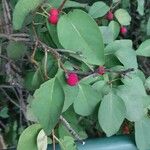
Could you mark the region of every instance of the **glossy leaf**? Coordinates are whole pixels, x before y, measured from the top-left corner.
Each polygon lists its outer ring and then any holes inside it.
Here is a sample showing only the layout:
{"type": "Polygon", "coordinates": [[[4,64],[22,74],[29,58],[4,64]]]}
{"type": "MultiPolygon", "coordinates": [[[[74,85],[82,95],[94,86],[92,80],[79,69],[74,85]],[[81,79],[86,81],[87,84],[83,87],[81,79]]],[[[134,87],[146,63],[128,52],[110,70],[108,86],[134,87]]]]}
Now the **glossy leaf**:
{"type": "Polygon", "coordinates": [[[137,0],[138,4],[137,11],[138,11],[140,15],[144,15],[144,8],[145,0],[137,0]]]}
{"type": "Polygon", "coordinates": [[[150,35],[150,17],[149,17],[147,25],[147,35],[150,35]]]}
{"type": "Polygon", "coordinates": [[[118,96],[121,97],[125,104],[126,108],[126,118],[131,121],[137,121],[141,119],[145,114],[145,109],[144,111],[145,105],[145,97],[147,97],[144,87],[143,82],[137,77],[133,77],[135,78],[127,78],[124,82],[125,85],[120,85],[117,91],[118,96]]]}
{"type": "Polygon", "coordinates": [[[148,90],[150,90],[150,76],[146,79],[145,84],[145,88],[148,90]]]}
{"type": "Polygon", "coordinates": [[[33,1],[29,0],[19,0],[15,7],[13,14],[13,26],[15,30],[17,30],[21,29],[22,26],[25,18],[29,13],[29,12],[33,10],[41,4],[44,0],[31,0],[33,1]]]}
{"type": "Polygon", "coordinates": [[[74,102],[74,106],[73,104],[76,113],[83,116],[87,116],[93,113],[94,110],[96,106],[100,101],[100,97],[97,91],[96,91],[89,85],[83,84],[79,84],[79,92],[75,101],[74,102]]]}
{"type": "Polygon", "coordinates": [[[137,147],[141,150],[148,150],[150,147],[150,139],[149,141],[150,137],[150,118],[146,116],[144,117],[140,120],[137,122],[135,122],[135,136],[137,147]]]}
{"type": "Polygon", "coordinates": [[[82,60],[88,63],[92,64],[103,65],[104,63],[104,50],[102,37],[99,29],[96,23],[95,22],[88,14],[81,10],[74,10],[65,15],[64,15],[61,17],[60,18],[57,26],[58,36],[60,42],[62,46],[66,49],[68,49],[74,52],[81,52],[82,56],[82,60]],[[71,40],[70,41],[70,36],[73,39],[71,40]]]}
{"type": "Polygon", "coordinates": [[[58,121],[63,108],[64,100],[64,93],[60,83],[59,82],[57,78],[52,78],[54,79],[49,80],[41,85],[39,89],[36,90],[34,94],[34,98],[31,105],[33,112],[37,118],[42,127],[46,133],[47,134],[49,135],[50,134],[52,129],[54,128],[58,121]]]}
{"type": "Polygon", "coordinates": [[[149,39],[145,41],[139,46],[139,47],[136,52],[137,54],[137,55],[141,56],[150,57],[150,39],[149,39]]]}
{"type": "Polygon", "coordinates": [[[66,83],[65,76],[64,72],[62,70],[59,70],[58,74],[57,72],[57,76],[59,80],[64,91],[65,97],[63,109],[63,112],[65,112],[73,103],[76,99],[78,94],[79,89],[78,85],[76,86],[70,87],[72,86],[70,86],[66,83]]]}
{"type": "Polygon", "coordinates": [[[115,21],[111,21],[109,24],[109,29],[110,27],[112,34],[113,32],[113,39],[115,40],[118,36],[120,32],[120,25],[115,21]]]}
{"type": "Polygon", "coordinates": [[[115,52],[115,55],[124,66],[127,70],[129,68],[133,68],[137,69],[138,67],[137,59],[136,54],[136,53],[133,49],[127,48],[121,48],[123,49],[119,49],[119,50],[115,52]]]}
{"type": "Polygon", "coordinates": [[[115,11],[115,16],[121,25],[129,25],[130,24],[131,18],[128,12],[124,9],[119,9],[115,11]]]}
{"type": "Polygon", "coordinates": [[[113,54],[120,49],[125,48],[130,48],[131,50],[132,46],[132,41],[130,40],[115,40],[115,41],[107,45],[104,50],[106,55],[113,54]]]}
{"type": "Polygon", "coordinates": [[[70,136],[65,136],[62,140],[61,138],[61,143],[59,143],[61,148],[61,150],[77,150],[77,148],[75,144],[74,139],[70,136]]]}
{"type": "Polygon", "coordinates": [[[48,139],[43,129],[39,132],[39,133],[37,137],[37,144],[38,150],[47,150],[48,140],[48,139]]]}
{"type": "Polygon", "coordinates": [[[108,95],[105,95],[102,101],[100,106],[98,115],[99,123],[104,131],[107,135],[107,136],[111,136],[116,133],[119,129],[125,118],[125,106],[121,98],[116,95],[111,91],[108,95]]]}
{"type": "Polygon", "coordinates": [[[41,128],[42,127],[38,124],[34,124],[30,126],[24,130],[19,139],[17,147],[17,150],[36,150],[38,149],[36,140],[39,132],[40,132],[41,128]]]}
{"type": "Polygon", "coordinates": [[[108,44],[112,42],[114,38],[113,39],[113,34],[111,29],[109,27],[105,26],[100,26],[99,28],[102,34],[103,40],[105,44],[108,44]]]}
{"type": "Polygon", "coordinates": [[[7,47],[7,53],[8,57],[14,60],[17,60],[22,58],[25,54],[27,50],[27,47],[24,43],[20,42],[10,41],[7,47]]]}
{"type": "Polygon", "coordinates": [[[105,3],[101,1],[97,1],[99,2],[95,2],[89,9],[89,14],[94,18],[98,18],[103,16],[110,10],[109,6],[105,3]]]}

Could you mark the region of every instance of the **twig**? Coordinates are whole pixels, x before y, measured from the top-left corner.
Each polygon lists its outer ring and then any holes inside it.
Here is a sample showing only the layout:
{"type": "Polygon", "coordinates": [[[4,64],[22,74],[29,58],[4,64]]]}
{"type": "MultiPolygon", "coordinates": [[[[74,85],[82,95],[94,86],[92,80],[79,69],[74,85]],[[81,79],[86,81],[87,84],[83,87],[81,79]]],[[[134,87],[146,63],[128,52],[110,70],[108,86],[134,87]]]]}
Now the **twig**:
{"type": "Polygon", "coordinates": [[[62,10],[64,6],[67,1],[68,0],[63,0],[63,1],[59,7],[58,10],[61,11],[62,10]]]}
{"type": "Polygon", "coordinates": [[[48,54],[46,50],[45,52],[44,65],[44,71],[45,79],[48,80],[49,79],[47,71],[47,64],[48,54]]]}
{"type": "Polygon", "coordinates": [[[14,100],[13,101],[10,97],[1,86],[0,89],[9,101],[14,104],[14,105],[20,109],[19,103],[18,105],[14,100]]]}
{"type": "Polygon", "coordinates": [[[53,146],[53,150],[55,150],[56,149],[55,144],[55,134],[53,129],[52,132],[52,138],[53,146]]]}
{"type": "Polygon", "coordinates": [[[69,132],[76,140],[80,142],[84,145],[85,143],[80,137],[74,130],[63,116],[60,116],[60,119],[63,124],[69,132]]]}
{"type": "Polygon", "coordinates": [[[5,38],[9,40],[16,41],[16,42],[19,41],[30,42],[31,40],[27,34],[21,34],[23,33],[19,34],[2,34],[1,32],[0,37],[1,38],[5,38]]]}
{"type": "Polygon", "coordinates": [[[7,0],[2,0],[3,16],[4,16],[5,28],[5,33],[10,34],[11,34],[13,30],[12,29],[11,20],[10,9],[8,5],[7,0]]]}
{"type": "Polygon", "coordinates": [[[56,59],[57,61],[58,59],[58,64],[59,62],[62,69],[63,69],[66,74],[67,72],[67,71],[63,64],[61,60],[61,55],[56,51],[57,50],[53,48],[46,45],[46,44],[39,40],[38,42],[39,46],[43,48],[44,50],[45,51],[50,52],[56,59]]]}
{"type": "Polygon", "coordinates": [[[115,73],[120,75],[124,75],[124,77],[127,73],[135,71],[134,70],[134,68],[127,68],[129,69],[118,71],[113,70],[109,69],[106,69],[106,72],[115,73]]]}

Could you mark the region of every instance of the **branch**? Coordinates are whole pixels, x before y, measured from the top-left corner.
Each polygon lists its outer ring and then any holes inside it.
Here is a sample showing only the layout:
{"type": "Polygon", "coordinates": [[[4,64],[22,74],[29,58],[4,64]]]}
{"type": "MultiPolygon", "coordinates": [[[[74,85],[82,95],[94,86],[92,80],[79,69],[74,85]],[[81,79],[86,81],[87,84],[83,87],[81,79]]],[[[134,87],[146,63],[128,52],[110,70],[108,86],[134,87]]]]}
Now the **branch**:
{"type": "Polygon", "coordinates": [[[63,1],[59,7],[58,10],[61,11],[62,10],[64,6],[67,1],[68,0],[63,0],[63,1]]]}
{"type": "Polygon", "coordinates": [[[80,137],[74,130],[63,116],[60,116],[60,119],[63,124],[69,132],[76,140],[80,142],[84,145],[85,143],[80,137]]]}

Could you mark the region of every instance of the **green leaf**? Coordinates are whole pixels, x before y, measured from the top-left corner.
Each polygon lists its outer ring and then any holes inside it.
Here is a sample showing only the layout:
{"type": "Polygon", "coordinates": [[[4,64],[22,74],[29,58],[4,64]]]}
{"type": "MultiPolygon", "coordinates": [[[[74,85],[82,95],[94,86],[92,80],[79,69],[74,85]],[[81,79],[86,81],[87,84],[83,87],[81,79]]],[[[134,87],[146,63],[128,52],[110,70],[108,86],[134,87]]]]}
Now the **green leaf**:
{"type": "Polygon", "coordinates": [[[60,43],[59,42],[58,35],[57,34],[57,30],[56,26],[51,24],[47,21],[46,22],[47,28],[50,34],[53,41],[59,49],[60,48],[62,47],[60,43]]]}
{"type": "Polygon", "coordinates": [[[115,14],[115,16],[121,25],[130,25],[131,18],[128,12],[124,9],[120,9],[116,10],[114,14],[115,14]]]}
{"type": "Polygon", "coordinates": [[[132,41],[130,40],[115,40],[115,41],[107,45],[104,50],[105,51],[105,55],[113,54],[120,49],[125,48],[132,48],[132,41]]]}
{"type": "Polygon", "coordinates": [[[145,88],[150,91],[150,76],[146,79],[145,84],[145,88]]]}
{"type": "Polygon", "coordinates": [[[116,133],[119,129],[125,118],[125,107],[123,102],[121,98],[116,95],[111,91],[108,95],[104,96],[104,97],[101,103],[98,115],[99,123],[104,131],[107,135],[107,136],[111,136],[116,133]]]}
{"type": "Polygon", "coordinates": [[[40,87],[40,86],[44,81],[43,75],[41,70],[39,67],[34,74],[32,78],[32,80],[31,85],[32,89],[36,89],[40,87]]]}
{"type": "Polygon", "coordinates": [[[138,67],[137,59],[136,54],[136,53],[133,49],[129,48],[121,48],[123,49],[119,49],[119,50],[115,52],[115,55],[124,66],[127,70],[129,68],[133,68],[137,69],[138,67]]]}
{"type": "Polygon", "coordinates": [[[102,81],[95,82],[92,86],[99,94],[101,96],[107,95],[110,91],[110,85],[106,82],[108,81],[100,80],[102,81]]]}
{"type": "Polygon", "coordinates": [[[54,128],[58,121],[61,114],[64,102],[64,93],[60,83],[59,82],[57,78],[52,78],[54,79],[49,80],[41,85],[40,88],[36,90],[34,94],[34,98],[31,105],[33,112],[37,118],[42,127],[46,133],[47,134],[49,135],[50,134],[52,129],[54,128]]]}
{"type": "Polygon", "coordinates": [[[89,9],[89,14],[94,18],[98,18],[104,16],[110,9],[108,5],[105,5],[107,4],[101,1],[98,2],[95,2],[89,9]]]}
{"type": "Polygon", "coordinates": [[[141,56],[150,57],[150,39],[149,39],[145,41],[139,46],[139,47],[136,52],[137,54],[137,55],[141,56]]]}
{"type": "Polygon", "coordinates": [[[7,53],[8,57],[10,57],[12,59],[16,60],[21,58],[22,57],[23,57],[27,50],[27,47],[24,43],[20,42],[10,41],[8,44],[7,49],[7,53]]]}
{"type": "Polygon", "coordinates": [[[37,141],[36,141],[38,134],[40,131],[41,130],[41,126],[38,124],[34,124],[30,126],[24,130],[19,139],[17,147],[17,150],[36,150],[38,149],[37,145],[37,141]]]}
{"type": "Polygon", "coordinates": [[[135,122],[135,136],[136,142],[138,149],[143,150],[148,150],[150,147],[150,139],[149,141],[150,137],[150,118],[146,116],[142,118],[142,119],[137,122],[135,122]]]}
{"type": "Polygon", "coordinates": [[[150,35],[150,17],[149,17],[147,25],[147,35],[150,35]]]}
{"type": "Polygon", "coordinates": [[[113,32],[113,39],[115,40],[118,36],[120,32],[120,25],[115,21],[111,21],[109,24],[109,29],[110,27],[112,34],[113,32]]]}
{"type": "Polygon", "coordinates": [[[16,30],[22,29],[21,28],[25,18],[29,13],[31,11],[38,7],[44,0],[31,0],[33,1],[29,0],[19,0],[15,7],[13,14],[13,28],[16,30]]]}
{"type": "Polygon", "coordinates": [[[59,80],[64,91],[65,97],[63,109],[63,112],[65,112],[73,103],[76,99],[76,97],[78,93],[79,89],[78,85],[76,86],[71,87],[66,83],[65,79],[65,75],[63,71],[62,70],[59,70],[58,74],[57,72],[57,76],[59,80]]]}
{"type": "Polygon", "coordinates": [[[1,109],[0,112],[0,117],[4,118],[8,118],[9,117],[8,113],[8,109],[9,108],[5,107],[1,109]]]}
{"type": "Polygon", "coordinates": [[[100,26],[99,28],[102,34],[103,40],[104,43],[107,44],[111,43],[113,40],[113,34],[111,29],[107,26],[100,26]]]}
{"type": "Polygon", "coordinates": [[[62,150],[77,150],[77,148],[75,144],[74,139],[70,136],[65,136],[64,138],[60,140],[61,142],[60,144],[59,142],[61,149],[62,150]]]}
{"type": "Polygon", "coordinates": [[[84,61],[91,64],[103,65],[104,63],[104,47],[102,37],[99,29],[97,25],[93,19],[86,13],[84,11],[80,10],[76,9],[78,10],[74,10],[66,15],[64,15],[61,17],[60,18],[57,26],[58,36],[60,42],[62,46],[66,49],[68,49],[74,52],[81,52],[84,61]],[[70,37],[72,38],[70,41],[70,37]]]}
{"type": "Polygon", "coordinates": [[[39,133],[37,137],[37,144],[38,150],[47,150],[48,140],[48,139],[43,129],[39,132],[39,133]]]}
{"type": "Polygon", "coordinates": [[[138,11],[140,15],[144,15],[144,6],[145,0],[137,0],[138,4],[138,6],[137,11],[138,11]]]}
{"type": "Polygon", "coordinates": [[[79,92],[75,101],[74,102],[74,109],[76,113],[83,116],[87,116],[93,113],[94,110],[96,106],[100,101],[100,97],[98,93],[89,85],[83,84],[79,84],[79,92]]]}
{"type": "MultiPolygon", "coordinates": [[[[79,7],[77,8],[82,7],[84,7],[82,8],[89,6],[86,4],[77,2],[68,0],[65,4],[63,8],[75,7],[79,7]]],[[[61,4],[63,1],[64,0],[56,0],[58,1],[54,0],[48,0],[53,7],[58,8],[61,4]]]]}
{"type": "Polygon", "coordinates": [[[138,77],[133,77],[135,78],[127,78],[123,81],[125,85],[123,85],[119,86],[118,91],[117,89],[117,94],[120,98],[121,97],[125,104],[126,108],[126,118],[131,121],[137,121],[141,119],[145,114],[145,109],[144,111],[145,105],[145,97],[147,97],[142,80],[138,77]]]}

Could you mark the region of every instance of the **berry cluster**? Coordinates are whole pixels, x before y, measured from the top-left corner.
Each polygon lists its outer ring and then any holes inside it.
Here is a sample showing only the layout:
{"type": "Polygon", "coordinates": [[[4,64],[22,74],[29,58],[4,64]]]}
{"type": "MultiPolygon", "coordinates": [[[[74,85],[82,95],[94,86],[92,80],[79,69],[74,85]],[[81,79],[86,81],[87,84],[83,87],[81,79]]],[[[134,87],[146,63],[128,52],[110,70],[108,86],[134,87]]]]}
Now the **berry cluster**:
{"type": "Polygon", "coordinates": [[[58,21],[59,15],[59,10],[55,8],[52,8],[49,13],[49,18],[48,19],[49,23],[54,24],[52,25],[56,25],[58,21]]]}
{"type": "MultiPolygon", "coordinates": [[[[112,11],[110,11],[106,14],[106,18],[108,21],[112,21],[114,19],[114,15],[112,11]]],[[[123,26],[121,26],[120,29],[120,34],[124,36],[125,36],[127,32],[127,28],[123,26]]]]}
{"type": "MultiPolygon", "coordinates": [[[[66,76],[66,81],[69,86],[76,86],[78,84],[79,80],[77,73],[73,72],[69,72],[71,73],[67,73],[66,76]]],[[[100,75],[104,75],[106,71],[104,66],[99,66],[96,72],[96,73],[100,75]]]]}

